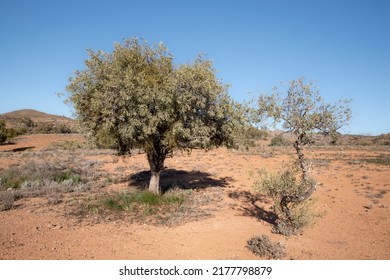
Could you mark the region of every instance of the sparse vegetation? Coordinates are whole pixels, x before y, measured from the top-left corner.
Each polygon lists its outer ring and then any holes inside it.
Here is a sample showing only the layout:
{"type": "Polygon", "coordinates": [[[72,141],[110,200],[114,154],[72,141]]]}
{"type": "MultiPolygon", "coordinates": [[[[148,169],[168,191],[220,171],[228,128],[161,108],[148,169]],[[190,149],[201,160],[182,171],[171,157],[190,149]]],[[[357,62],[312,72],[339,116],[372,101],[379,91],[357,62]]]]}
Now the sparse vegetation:
{"type": "Polygon", "coordinates": [[[380,156],[372,158],[367,158],[359,159],[356,161],[363,162],[372,164],[383,165],[390,165],[390,156],[388,155],[380,155],[380,156]]]}
{"type": "Polygon", "coordinates": [[[47,114],[38,111],[32,110],[19,110],[0,115],[0,121],[4,121],[8,127],[9,133],[15,136],[27,134],[61,134],[78,133],[78,132],[74,124],[74,121],[65,117],[47,114]]]}
{"type": "Polygon", "coordinates": [[[170,190],[161,195],[156,194],[146,190],[135,190],[128,192],[103,193],[96,196],[88,196],[77,203],[77,207],[71,210],[69,214],[78,216],[83,219],[92,216],[99,220],[113,220],[117,219],[134,223],[151,224],[157,226],[167,226],[172,227],[181,225],[191,221],[195,221],[206,218],[211,216],[218,206],[218,204],[222,199],[220,189],[211,187],[203,192],[199,192],[191,190],[187,190],[176,188],[170,190]]]}
{"type": "Polygon", "coordinates": [[[62,165],[52,165],[45,163],[38,164],[34,161],[30,161],[24,165],[15,167],[11,167],[7,169],[0,172],[1,184],[1,189],[17,189],[21,188],[26,189],[36,186],[47,184],[53,182],[60,183],[65,182],[70,185],[76,185],[81,183],[85,183],[80,172],[66,166],[62,165]]]}
{"type": "Polygon", "coordinates": [[[0,171],[0,201],[3,210],[9,210],[12,201],[28,197],[47,197],[50,203],[56,204],[60,199],[61,194],[76,192],[83,192],[88,191],[94,188],[98,188],[107,183],[107,176],[103,176],[102,172],[97,170],[97,165],[88,163],[88,161],[79,162],[72,156],[66,158],[62,158],[61,162],[56,161],[54,162],[47,161],[43,162],[30,161],[22,165],[12,166],[6,169],[0,171]]]}
{"type": "Polygon", "coordinates": [[[271,139],[270,147],[271,146],[286,146],[290,145],[289,141],[286,139],[281,135],[277,135],[275,136],[271,139]]]}
{"type": "Polygon", "coordinates": [[[168,192],[161,196],[146,190],[146,191],[133,192],[125,193],[120,193],[108,198],[105,198],[102,203],[106,207],[113,210],[126,211],[133,211],[137,208],[143,208],[143,213],[149,214],[157,212],[162,207],[167,206],[165,207],[173,206],[174,208],[179,206],[183,203],[184,199],[184,192],[180,193],[168,192]]]}
{"type": "Polygon", "coordinates": [[[85,147],[85,144],[78,142],[80,141],[70,140],[64,140],[66,141],[57,142],[50,145],[50,147],[48,147],[48,150],[54,150],[59,149],[71,151],[76,151],[74,150],[80,149],[85,147]]]}

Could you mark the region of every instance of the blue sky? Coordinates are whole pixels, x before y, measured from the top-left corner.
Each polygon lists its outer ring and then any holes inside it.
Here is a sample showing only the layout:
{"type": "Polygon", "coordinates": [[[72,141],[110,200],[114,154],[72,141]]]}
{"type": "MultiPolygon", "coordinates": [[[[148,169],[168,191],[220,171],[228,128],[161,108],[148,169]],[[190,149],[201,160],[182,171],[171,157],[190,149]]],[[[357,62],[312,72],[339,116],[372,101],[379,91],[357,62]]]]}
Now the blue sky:
{"type": "Polygon", "coordinates": [[[363,1],[267,0],[238,0],[234,1],[210,0],[121,1],[117,0],[101,1],[62,0],[40,1],[1,0],[0,8],[0,113],[29,108],[60,115],[71,116],[71,110],[55,93],[63,92],[74,70],[83,68],[87,54],[86,49],[112,51],[114,42],[123,42],[123,38],[141,37],[152,43],[163,42],[173,54],[177,64],[191,61],[201,52],[212,60],[220,78],[231,86],[229,92],[234,99],[241,101],[259,93],[270,93],[272,87],[282,82],[303,77],[317,83],[321,94],[327,102],[333,102],[342,98],[352,98],[353,121],[344,133],[377,135],[390,132],[390,1],[367,0],[363,1]]]}

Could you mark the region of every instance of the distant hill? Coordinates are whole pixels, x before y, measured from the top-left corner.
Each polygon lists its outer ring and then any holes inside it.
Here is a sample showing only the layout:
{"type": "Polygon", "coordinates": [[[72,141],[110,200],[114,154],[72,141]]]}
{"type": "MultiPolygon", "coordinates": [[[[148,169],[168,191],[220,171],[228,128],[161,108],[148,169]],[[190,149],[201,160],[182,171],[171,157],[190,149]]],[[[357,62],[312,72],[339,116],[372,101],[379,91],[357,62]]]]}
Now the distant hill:
{"type": "Polygon", "coordinates": [[[0,115],[0,120],[4,120],[8,128],[12,128],[24,134],[25,133],[71,133],[76,132],[76,125],[75,121],[67,117],[44,113],[36,110],[28,109],[24,109],[1,114],[0,115]]]}

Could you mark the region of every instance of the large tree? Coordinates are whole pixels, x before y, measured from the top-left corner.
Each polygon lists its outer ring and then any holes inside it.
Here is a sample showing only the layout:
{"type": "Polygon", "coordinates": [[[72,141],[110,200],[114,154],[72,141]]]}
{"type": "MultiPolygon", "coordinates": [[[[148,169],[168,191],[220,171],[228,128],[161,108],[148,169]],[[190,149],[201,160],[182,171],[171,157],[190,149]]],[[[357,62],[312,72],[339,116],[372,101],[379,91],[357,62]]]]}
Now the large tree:
{"type": "Polygon", "coordinates": [[[223,145],[229,147],[235,146],[235,136],[239,135],[238,131],[242,126],[244,119],[238,104],[232,101],[228,94],[227,88],[216,76],[211,61],[198,57],[193,62],[177,66],[173,65],[173,56],[162,43],[150,46],[144,41],[129,39],[122,44],[116,43],[112,53],[88,50],[89,57],[85,62],[85,70],[77,70],[67,86],[68,99],[74,106],[77,118],[91,138],[97,140],[102,135],[109,135],[114,141],[116,147],[120,154],[126,154],[136,147],[145,150],[151,173],[149,191],[160,193],[160,173],[164,168],[164,160],[172,154],[174,149],[189,150],[195,148],[209,149],[223,145]]]}

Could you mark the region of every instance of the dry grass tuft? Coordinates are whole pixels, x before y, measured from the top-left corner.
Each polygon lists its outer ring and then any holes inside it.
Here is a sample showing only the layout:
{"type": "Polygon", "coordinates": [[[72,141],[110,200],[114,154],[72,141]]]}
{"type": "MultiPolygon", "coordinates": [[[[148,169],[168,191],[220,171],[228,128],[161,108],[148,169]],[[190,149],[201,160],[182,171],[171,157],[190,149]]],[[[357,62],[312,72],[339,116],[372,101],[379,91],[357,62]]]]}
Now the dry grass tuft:
{"type": "Polygon", "coordinates": [[[281,259],[285,257],[286,255],[285,248],[286,247],[279,242],[277,243],[272,243],[270,239],[267,235],[262,235],[260,236],[255,236],[248,240],[247,243],[247,247],[256,255],[260,257],[264,257],[268,259],[281,259]]]}

